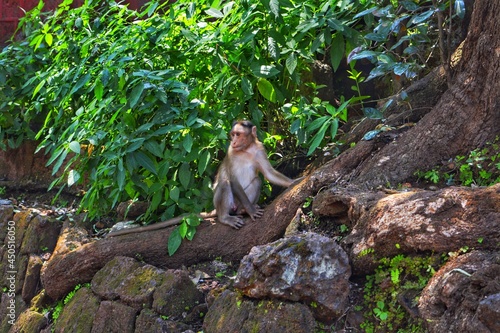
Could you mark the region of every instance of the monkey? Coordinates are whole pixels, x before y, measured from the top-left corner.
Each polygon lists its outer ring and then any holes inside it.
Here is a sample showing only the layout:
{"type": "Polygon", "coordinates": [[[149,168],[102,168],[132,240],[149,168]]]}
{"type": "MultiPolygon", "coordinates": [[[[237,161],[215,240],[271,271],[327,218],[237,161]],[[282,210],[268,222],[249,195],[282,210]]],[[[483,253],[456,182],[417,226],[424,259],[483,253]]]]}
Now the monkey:
{"type": "MultiPolygon", "coordinates": [[[[263,216],[263,210],[257,204],[260,194],[262,182],[259,176],[259,172],[272,184],[285,187],[289,187],[294,181],[273,168],[269,161],[264,147],[257,137],[257,128],[249,120],[238,120],[233,123],[230,133],[230,144],[226,155],[217,172],[213,188],[214,194],[213,198],[214,210],[210,212],[203,212],[197,215],[203,219],[217,216],[217,221],[238,230],[245,224],[241,214],[248,214],[253,221],[263,216]]],[[[162,222],[146,226],[121,230],[110,233],[105,237],[111,237],[126,234],[160,229],[179,224],[185,216],[180,216],[162,222]]]]}

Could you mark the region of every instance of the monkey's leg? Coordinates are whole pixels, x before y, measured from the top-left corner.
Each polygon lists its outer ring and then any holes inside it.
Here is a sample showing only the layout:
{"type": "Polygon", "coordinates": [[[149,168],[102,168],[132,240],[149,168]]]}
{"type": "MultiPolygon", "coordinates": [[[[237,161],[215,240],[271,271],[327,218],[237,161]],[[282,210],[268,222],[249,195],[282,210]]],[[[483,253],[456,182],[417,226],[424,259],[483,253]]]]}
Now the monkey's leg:
{"type": "Polygon", "coordinates": [[[261,185],[261,181],[259,177],[255,177],[250,184],[243,188],[239,182],[235,180],[231,182],[231,188],[237,200],[242,204],[238,206],[237,214],[241,214],[245,213],[249,215],[254,221],[259,218],[263,215],[263,210],[256,204],[259,198],[260,194],[261,185]]]}
{"type": "Polygon", "coordinates": [[[224,180],[219,182],[214,190],[214,198],[213,200],[216,210],[219,222],[230,226],[236,229],[240,228],[244,225],[244,221],[240,217],[236,216],[231,216],[230,212],[234,210],[235,204],[234,196],[231,187],[229,180],[224,180]]]}

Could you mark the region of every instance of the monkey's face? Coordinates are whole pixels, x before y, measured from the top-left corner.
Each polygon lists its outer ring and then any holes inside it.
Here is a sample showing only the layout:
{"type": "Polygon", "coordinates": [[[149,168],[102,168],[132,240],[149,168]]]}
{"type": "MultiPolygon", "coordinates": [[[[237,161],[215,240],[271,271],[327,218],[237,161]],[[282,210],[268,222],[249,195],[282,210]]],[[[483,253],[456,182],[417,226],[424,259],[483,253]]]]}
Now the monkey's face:
{"type": "Polygon", "coordinates": [[[235,124],[230,133],[231,146],[233,150],[240,151],[245,149],[255,140],[250,129],[239,124],[235,124]]]}

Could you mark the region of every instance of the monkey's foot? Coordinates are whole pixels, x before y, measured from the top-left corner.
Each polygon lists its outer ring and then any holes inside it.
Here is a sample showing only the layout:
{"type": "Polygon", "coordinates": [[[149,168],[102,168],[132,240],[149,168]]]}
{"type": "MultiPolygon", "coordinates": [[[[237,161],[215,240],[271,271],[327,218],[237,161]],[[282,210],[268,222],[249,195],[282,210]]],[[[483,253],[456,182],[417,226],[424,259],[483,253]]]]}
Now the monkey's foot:
{"type": "Polygon", "coordinates": [[[243,219],[237,216],[225,216],[227,217],[219,218],[219,222],[230,226],[236,229],[240,229],[245,223],[244,223],[243,219]]]}

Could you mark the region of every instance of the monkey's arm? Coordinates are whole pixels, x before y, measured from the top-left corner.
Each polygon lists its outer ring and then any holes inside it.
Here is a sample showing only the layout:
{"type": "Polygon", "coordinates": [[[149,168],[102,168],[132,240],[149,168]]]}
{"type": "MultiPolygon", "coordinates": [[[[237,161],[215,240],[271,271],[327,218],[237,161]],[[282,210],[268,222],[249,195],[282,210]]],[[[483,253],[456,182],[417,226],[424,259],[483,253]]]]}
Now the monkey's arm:
{"type": "Polygon", "coordinates": [[[267,180],[273,184],[285,187],[289,187],[294,181],[281,173],[274,169],[270,163],[264,150],[260,150],[256,156],[257,162],[258,160],[259,170],[264,176],[267,180]]]}

